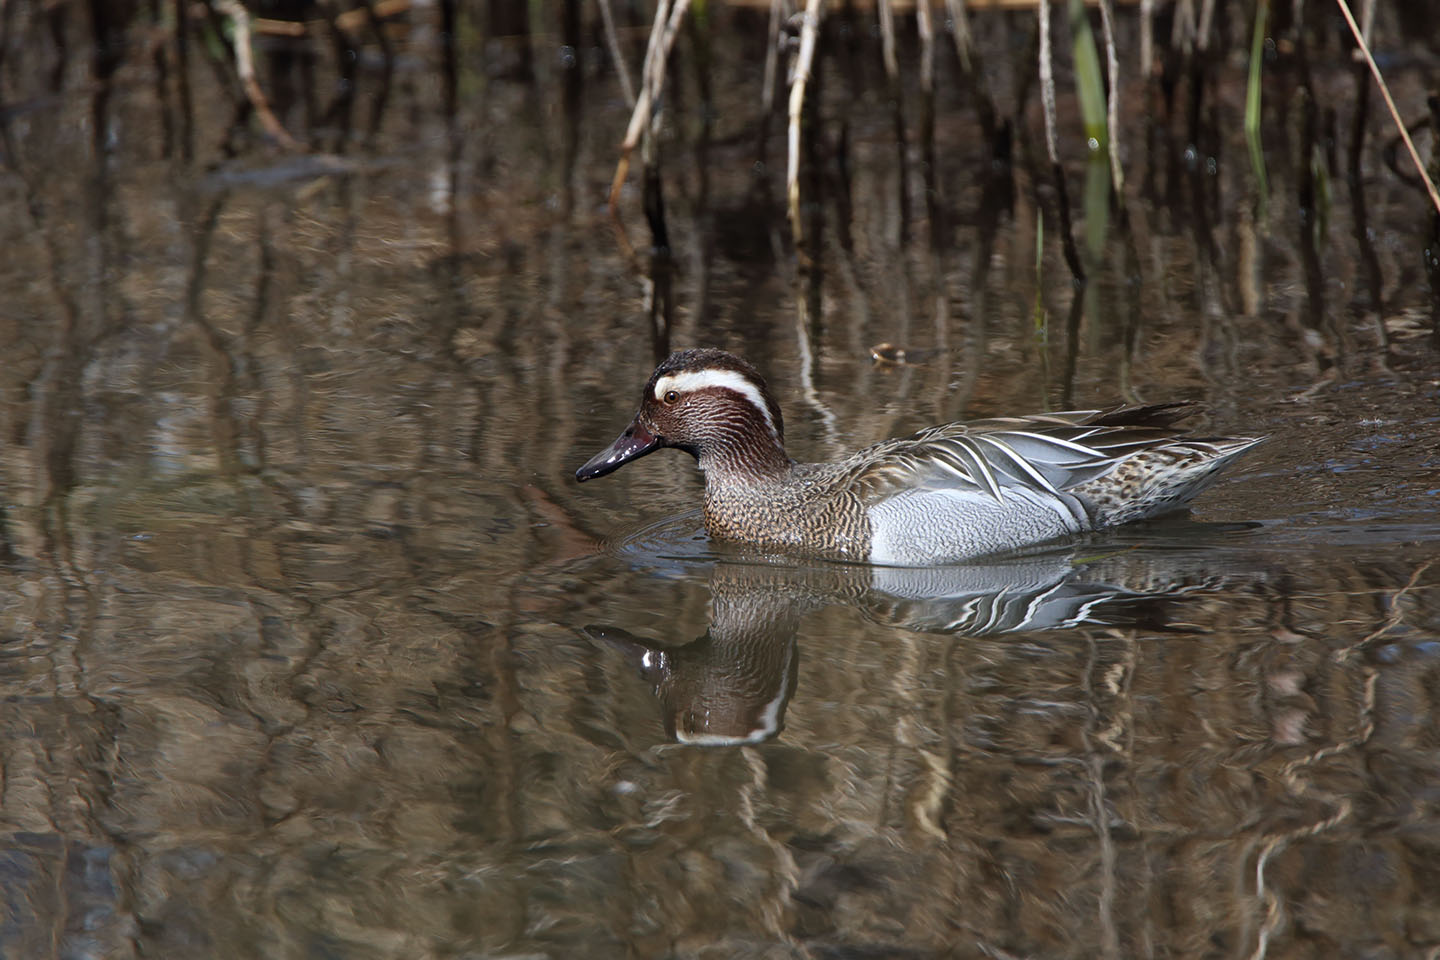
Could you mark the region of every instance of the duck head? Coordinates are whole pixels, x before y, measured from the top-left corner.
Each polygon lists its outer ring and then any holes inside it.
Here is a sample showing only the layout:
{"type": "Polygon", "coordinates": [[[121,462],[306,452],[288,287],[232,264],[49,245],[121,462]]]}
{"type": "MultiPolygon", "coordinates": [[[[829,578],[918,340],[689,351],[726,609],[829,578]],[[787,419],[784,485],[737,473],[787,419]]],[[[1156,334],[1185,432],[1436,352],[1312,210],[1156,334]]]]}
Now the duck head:
{"type": "Polygon", "coordinates": [[[719,349],[697,349],[673,353],[654,370],[643,391],[640,406],[632,422],[617,439],[576,471],[578,482],[602,476],[661,447],[673,447],[692,453],[703,470],[723,466],[758,474],[789,466],[784,450],[782,413],[760,374],[748,362],[719,349]]]}

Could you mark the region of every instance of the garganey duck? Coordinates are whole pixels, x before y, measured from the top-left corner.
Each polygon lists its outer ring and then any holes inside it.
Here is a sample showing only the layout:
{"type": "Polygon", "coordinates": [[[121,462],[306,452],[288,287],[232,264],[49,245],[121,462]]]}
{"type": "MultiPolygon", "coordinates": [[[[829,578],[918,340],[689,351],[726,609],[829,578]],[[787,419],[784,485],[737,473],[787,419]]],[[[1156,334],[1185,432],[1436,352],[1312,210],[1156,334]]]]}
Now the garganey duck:
{"type": "Polygon", "coordinates": [[[796,463],[785,452],[781,409],[763,379],[746,361],[716,348],[673,353],[650,375],[634,420],[615,441],[576,471],[577,480],[595,479],[661,447],[676,447],[695,456],[705,481],[704,527],[712,537],[783,551],[885,565],[917,566],[969,559],[1154,516],[1182,507],[1213,481],[1222,467],[1264,438],[1195,438],[1172,426],[1192,409],[1186,401],[1104,411],[1078,411],[937,425],[905,438],[888,439],[835,463],[796,463]]]}

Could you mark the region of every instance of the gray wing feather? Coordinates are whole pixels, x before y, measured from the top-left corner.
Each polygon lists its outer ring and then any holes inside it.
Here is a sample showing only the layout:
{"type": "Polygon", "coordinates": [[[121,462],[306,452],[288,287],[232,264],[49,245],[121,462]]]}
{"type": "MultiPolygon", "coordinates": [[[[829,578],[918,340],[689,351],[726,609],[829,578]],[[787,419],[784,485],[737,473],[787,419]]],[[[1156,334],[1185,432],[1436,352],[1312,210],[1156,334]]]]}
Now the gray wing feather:
{"type": "Polygon", "coordinates": [[[1172,443],[1182,431],[1169,428],[1179,404],[1099,414],[1095,411],[1071,411],[1027,417],[1011,417],[930,427],[907,438],[888,441],[863,451],[840,479],[866,499],[881,498],[907,486],[969,488],[1003,501],[1006,487],[1024,486],[1054,495],[1105,476],[1131,454],[1172,443]],[[1127,412],[1135,415],[1133,420],[1122,419],[1127,412]]]}

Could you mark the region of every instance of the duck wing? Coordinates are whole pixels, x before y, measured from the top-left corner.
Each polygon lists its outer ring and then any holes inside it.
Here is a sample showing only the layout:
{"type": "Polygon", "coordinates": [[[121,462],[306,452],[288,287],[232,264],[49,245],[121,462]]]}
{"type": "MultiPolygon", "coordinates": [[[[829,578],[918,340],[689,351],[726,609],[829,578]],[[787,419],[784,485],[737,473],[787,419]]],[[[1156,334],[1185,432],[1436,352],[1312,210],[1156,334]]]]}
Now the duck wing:
{"type": "Polygon", "coordinates": [[[862,451],[840,480],[868,503],[907,489],[952,489],[980,491],[1001,502],[1008,488],[1020,487],[1057,496],[1066,490],[1103,477],[1130,455],[1171,442],[1182,434],[1171,425],[1192,410],[1194,405],[1184,402],[1125,408],[1108,412],[1077,411],[946,424],[925,429],[911,436],[887,441],[862,451]]]}

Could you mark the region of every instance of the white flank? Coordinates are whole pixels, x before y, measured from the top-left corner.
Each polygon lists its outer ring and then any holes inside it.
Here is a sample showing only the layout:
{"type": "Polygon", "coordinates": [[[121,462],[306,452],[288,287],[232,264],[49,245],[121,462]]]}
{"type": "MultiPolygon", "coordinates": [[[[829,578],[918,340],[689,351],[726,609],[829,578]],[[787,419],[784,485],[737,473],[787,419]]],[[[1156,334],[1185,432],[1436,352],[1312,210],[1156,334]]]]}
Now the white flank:
{"type": "Polygon", "coordinates": [[[664,376],[657,381],[654,391],[655,399],[662,401],[667,392],[674,390],[681,393],[709,388],[723,388],[738,393],[750,402],[761,414],[777,442],[781,439],[768,405],[756,384],[743,374],[734,370],[710,369],[711,370],[688,371],[664,376]]]}

